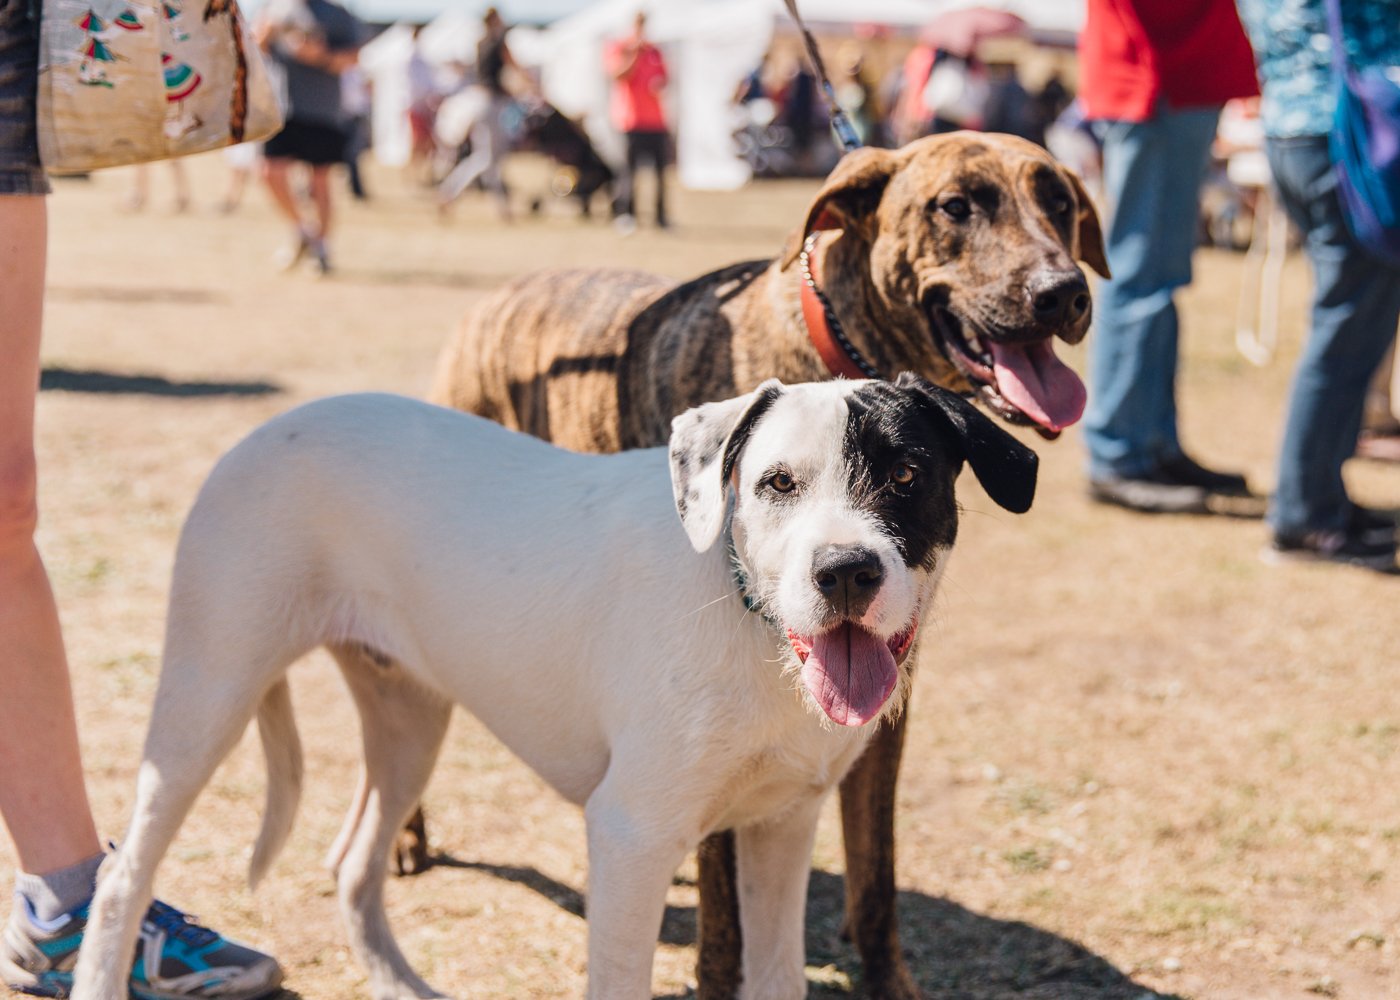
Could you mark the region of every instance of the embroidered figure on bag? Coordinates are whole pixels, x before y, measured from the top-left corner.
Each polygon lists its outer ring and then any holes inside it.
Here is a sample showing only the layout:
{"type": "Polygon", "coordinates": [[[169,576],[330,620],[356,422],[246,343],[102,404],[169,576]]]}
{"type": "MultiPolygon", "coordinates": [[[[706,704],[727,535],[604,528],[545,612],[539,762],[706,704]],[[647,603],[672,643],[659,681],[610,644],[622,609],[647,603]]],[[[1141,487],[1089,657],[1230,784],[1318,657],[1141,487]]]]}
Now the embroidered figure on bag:
{"type": "Polygon", "coordinates": [[[183,102],[196,91],[202,82],[200,74],[190,65],[180,62],[168,53],[162,52],[161,60],[166,92],[167,110],[164,128],[166,136],[173,139],[186,135],[203,124],[198,116],[186,113],[183,102]]]}
{"type": "Polygon", "coordinates": [[[124,30],[133,32],[144,30],[144,27],[135,11],[129,5],[113,19],[113,25],[124,30]]]}
{"type": "Polygon", "coordinates": [[[162,0],[161,6],[162,16],[169,28],[171,39],[176,42],[188,41],[189,35],[178,22],[183,13],[183,9],[176,0],[162,0]]]}
{"type": "Polygon", "coordinates": [[[85,34],[85,39],[78,51],[83,57],[79,65],[78,74],[79,83],[89,86],[102,86],[111,88],[115,85],[107,78],[105,64],[115,62],[119,58],[109,45],[97,36],[108,29],[107,23],[90,7],[85,14],[74,22],[85,34]]]}

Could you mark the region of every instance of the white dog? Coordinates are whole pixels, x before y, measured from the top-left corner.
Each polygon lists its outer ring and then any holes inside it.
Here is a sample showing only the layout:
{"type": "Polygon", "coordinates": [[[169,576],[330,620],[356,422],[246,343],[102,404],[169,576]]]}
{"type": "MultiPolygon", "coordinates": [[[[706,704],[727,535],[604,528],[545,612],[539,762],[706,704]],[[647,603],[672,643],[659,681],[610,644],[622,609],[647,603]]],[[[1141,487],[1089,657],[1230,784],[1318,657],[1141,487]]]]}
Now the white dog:
{"type": "Polygon", "coordinates": [[[176,559],[163,664],[128,836],[104,870],[77,972],[75,997],[97,1000],[126,996],[126,969],[158,864],[196,796],[256,713],[269,767],[268,804],[252,859],[251,881],[261,879],[289,832],[300,788],[301,758],[285,675],[291,663],[319,644],[335,654],[361,713],[364,748],[362,793],[347,822],[338,879],[343,916],[376,998],[439,996],[411,970],[391,935],[381,898],[388,853],[399,826],[427,783],[454,703],[461,703],[564,796],[586,809],[589,862],[589,996],[609,1000],[650,997],[652,959],[671,875],[687,853],[713,830],[737,829],[746,997],[805,997],[803,919],[811,847],[821,801],[862,751],[877,718],[900,709],[910,676],[907,657],[957,531],[953,481],[965,460],[1001,506],[1023,512],[1034,494],[1036,456],[957,396],[907,374],[895,383],[841,381],[789,387],[770,381],[748,396],[696,408],[675,419],[669,458],[661,448],[599,457],[568,452],[477,418],[390,395],[347,396],[309,404],[265,424],[220,461],[187,519],[176,559]]]}

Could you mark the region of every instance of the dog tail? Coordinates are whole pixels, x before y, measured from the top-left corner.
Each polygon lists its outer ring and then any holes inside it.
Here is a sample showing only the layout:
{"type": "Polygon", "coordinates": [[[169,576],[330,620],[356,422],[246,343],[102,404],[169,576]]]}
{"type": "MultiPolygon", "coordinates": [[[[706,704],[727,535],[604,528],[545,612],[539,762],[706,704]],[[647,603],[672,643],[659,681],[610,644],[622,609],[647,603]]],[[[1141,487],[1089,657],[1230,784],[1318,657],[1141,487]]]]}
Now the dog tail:
{"type": "Polygon", "coordinates": [[[285,678],[279,679],[267,692],[258,706],[257,721],[268,773],[267,799],[249,867],[249,887],[256,888],[285,844],[292,828],[301,793],[303,778],[303,757],[288,684],[285,678]]]}

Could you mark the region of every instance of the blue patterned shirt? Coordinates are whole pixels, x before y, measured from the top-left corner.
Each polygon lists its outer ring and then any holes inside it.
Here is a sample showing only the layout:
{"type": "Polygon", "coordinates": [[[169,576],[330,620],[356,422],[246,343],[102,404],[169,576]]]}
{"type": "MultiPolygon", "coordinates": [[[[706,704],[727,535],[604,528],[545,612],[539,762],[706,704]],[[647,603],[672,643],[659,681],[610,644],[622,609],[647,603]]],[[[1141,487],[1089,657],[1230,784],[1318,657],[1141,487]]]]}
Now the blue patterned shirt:
{"type": "MultiPolygon", "coordinates": [[[[1255,52],[1263,93],[1261,111],[1266,135],[1281,138],[1330,132],[1336,107],[1331,46],[1324,0],[1238,0],[1238,7],[1255,52]]],[[[1341,0],[1343,32],[1352,66],[1400,66],[1400,0],[1341,0]]]]}

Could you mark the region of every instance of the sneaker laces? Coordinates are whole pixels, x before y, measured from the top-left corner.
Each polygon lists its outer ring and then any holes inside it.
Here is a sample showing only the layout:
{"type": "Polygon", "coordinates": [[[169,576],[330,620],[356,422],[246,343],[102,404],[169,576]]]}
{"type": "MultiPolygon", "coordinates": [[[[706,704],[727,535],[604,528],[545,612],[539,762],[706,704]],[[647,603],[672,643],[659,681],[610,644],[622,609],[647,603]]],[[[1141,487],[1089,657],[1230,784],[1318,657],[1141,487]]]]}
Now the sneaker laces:
{"type": "Polygon", "coordinates": [[[146,915],[146,919],[169,937],[195,948],[203,947],[219,940],[219,934],[199,924],[193,915],[188,915],[168,904],[156,900],[151,903],[146,915]]]}

